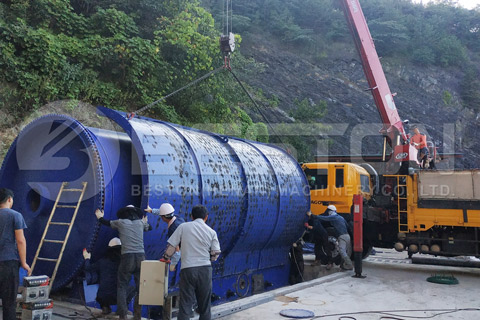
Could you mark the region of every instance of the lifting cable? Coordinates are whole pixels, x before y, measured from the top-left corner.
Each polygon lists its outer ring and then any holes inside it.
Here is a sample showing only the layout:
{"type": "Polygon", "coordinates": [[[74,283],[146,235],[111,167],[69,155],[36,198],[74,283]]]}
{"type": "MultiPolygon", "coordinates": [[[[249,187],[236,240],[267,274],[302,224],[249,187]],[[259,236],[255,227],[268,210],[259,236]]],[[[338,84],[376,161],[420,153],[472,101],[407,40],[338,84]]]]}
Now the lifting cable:
{"type": "Polygon", "coordinates": [[[199,78],[180,88],[147,105],[136,111],[127,114],[127,119],[129,120],[133,118],[138,114],[143,112],[148,109],[149,109],[157,104],[162,101],[174,95],[179,92],[184,90],[188,88],[205,79],[221,70],[225,69],[224,65],[215,69],[206,74],[199,78]]]}
{"type": "Polygon", "coordinates": [[[127,113],[127,119],[129,120],[133,118],[138,114],[143,112],[149,109],[159,103],[181,91],[186,89],[205,79],[223,69],[231,70],[230,63],[230,55],[234,50],[235,46],[234,41],[234,36],[232,32],[232,25],[231,21],[233,17],[232,0],[225,0],[224,5],[224,10],[222,20],[222,32],[226,32],[220,36],[220,48],[224,56],[224,66],[218,68],[193,81],[186,85],[139,109],[133,112],[127,113]]]}
{"type": "Polygon", "coordinates": [[[273,126],[265,115],[261,110],[261,109],[250,93],[248,91],[240,80],[232,70],[230,66],[230,57],[225,55],[225,65],[217,68],[184,86],[172,92],[149,104],[133,112],[127,113],[127,119],[130,120],[134,118],[137,115],[153,107],[162,101],[188,88],[209,77],[224,69],[229,71],[255,106],[258,113],[259,113],[270,128],[275,136],[279,139],[285,150],[290,154],[288,147],[282,140],[275,130],[273,126]]]}
{"type": "Polygon", "coordinates": [[[230,63],[230,57],[235,48],[235,40],[232,31],[233,10],[232,9],[232,0],[225,0],[224,5],[224,12],[222,24],[223,33],[220,38],[220,49],[224,56],[224,65],[213,70],[197,79],[178,89],[143,107],[133,112],[127,113],[126,117],[129,120],[133,119],[135,116],[153,107],[162,101],[190,87],[222,70],[228,70],[239,84],[243,90],[253,103],[258,113],[259,113],[270,128],[273,133],[279,140],[286,152],[290,154],[290,151],[287,146],[276,132],[274,128],[251,95],[232,70],[230,63]]]}
{"type": "Polygon", "coordinates": [[[226,69],[229,70],[232,75],[239,84],[244,91],[253,103],[255,106],[258,112],[263,118],[264,120],[268,125],[274,134],[279,140],[280,142],[283,146],[286,152],[290,154],[290,152],[287,146],[276,132],[273,126],[268,120],[264,113],[261,110],[261,109],[253,98],[232,70],[231,68],[226,69]]]}

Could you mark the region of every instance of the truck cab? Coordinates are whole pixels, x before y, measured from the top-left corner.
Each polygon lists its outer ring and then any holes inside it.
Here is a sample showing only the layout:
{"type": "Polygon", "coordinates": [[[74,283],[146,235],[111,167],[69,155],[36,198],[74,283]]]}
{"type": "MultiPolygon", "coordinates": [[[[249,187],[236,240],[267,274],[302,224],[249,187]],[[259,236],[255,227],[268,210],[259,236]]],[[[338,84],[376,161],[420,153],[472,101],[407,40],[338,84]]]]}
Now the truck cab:
{"type": "Polygon", "coordinates": [[[353,195],[360,194],[367,200],[371,198],[372,194],[372,184],[369,173],[361,166],[351,163],[313,162],[315,163],[303,163],[302,168],[310,185],[311,205],[311,210],[313,214],[318,215],[324,213],[328,205],[332,204],[336,206],[337,212],[343,215],[350,215],[353,202],[353,195]]]}

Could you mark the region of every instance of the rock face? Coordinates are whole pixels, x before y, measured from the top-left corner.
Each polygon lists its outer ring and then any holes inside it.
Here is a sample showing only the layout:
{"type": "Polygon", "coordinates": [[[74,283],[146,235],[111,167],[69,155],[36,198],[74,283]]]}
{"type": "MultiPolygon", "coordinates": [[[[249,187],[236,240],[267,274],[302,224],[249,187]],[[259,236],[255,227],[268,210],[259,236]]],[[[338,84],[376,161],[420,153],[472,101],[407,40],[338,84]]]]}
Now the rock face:
{"type": "MultiPolygon", "coordinates": [[[[314,62],[312,57],[321,56],[313,52],[294,52],[294,48],[285,48],[282,44],[263,36],[249,34],[244,37],[241,49],[242,53],[265,65],[264,71],[256,73],[254,77],[240,79],[257,88],[261,88],[265,95],[278,97],[280,107],[263,112],[271,123],[290,123],[294,121],[288,114],[295,107],[294,100],[307,98],[314,102],[327,101],[328,113],[323,119],[317,119],[319,123],[327,124],[332,130],[329,135],[319,134],[317,146],[312,146],[312,162],[314,154],[379,154],[381,150],[381,138],[361,135],[377,134],[381,127],[380,117],[372,96],[368,90],[368,85],[355,47],[336,44],[327,49],[327,54],[314,62]]],[[[459,95],[459,85],[463,76],[458,70],[408,65],[382,58],[382,64],[392,93],[396,93],[395,102],[401,119],[409,119],[411,124],[420,124],[422,129],[439,148],[439,152],[464,154],[461,158],[450,159],[449,168],[480,168],[480,114],[462,107],[459,95]]],[[[0,120],[0,164],[11,143],[21,129],[21,125],[11,126],[15,121],[7,116],[0,120]]],[[[246,110],[255,121],[265,120],[252,109],[246,110]]],[[[236,62],[233,57],[233,69],[236,62]]]]}
{"type": "MultiPolygon", "coordinates": [[[[289,50],[281,49],[281,44],[270,42],[250,36],[245,38],[241,49],[244,54],[252,57],[259,62],[265,64],[265,72],[257,74],[254,78],[244,79],[252,86],[261,88],[267,95],[275,95],[280,99],[279,108],[287,112],[295,108],[294,100],[308,98],[316,102],[322,100],[327,102],[328,112],[326,116],[318,121],[337,129],[347,127],[342,135],[328,136],[329,143],[320,143],[312,151],[312,161],[314,154],[340,154],[344,155],[357,154],[381,154],[381,139],[373,137],[359,137],[359,133],[375,134],[381,127],[380,117],[372,96],[357,53],[354,48],[343,47],[337,50],[329,50],[328,56],[319,62],[312,63],[312,52],[296,54],[289,50]],[[356,147],[358,140],[362,141],[362,148],[356,147]]],[[[382,64],[392,93],[396,93],[394,99],[401,119],[408,119],[411,124],[417,124],[438,147],[439,152],[452,153],[462,153],[464,157],[450,160],[449,167],[462,168],[480,168],[480,130],[477,129],[480,122],[480,115],[462,106],[459,96],[459,90],[462,74],[455,70],[406,65],[382,59],[382,64]]],[[[291,120],[272,110],[268,117],[270,122],[290,122],[291,120]]]]}

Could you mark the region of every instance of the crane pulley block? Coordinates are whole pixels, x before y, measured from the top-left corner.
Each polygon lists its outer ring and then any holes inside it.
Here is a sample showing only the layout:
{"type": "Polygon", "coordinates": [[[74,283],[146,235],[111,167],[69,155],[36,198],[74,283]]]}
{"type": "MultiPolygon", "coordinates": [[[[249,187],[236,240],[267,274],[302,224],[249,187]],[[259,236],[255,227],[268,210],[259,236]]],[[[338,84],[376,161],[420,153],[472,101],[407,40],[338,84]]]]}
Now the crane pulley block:
{"type": "Polygon", "coordinates": [[[235,48],[235,35],[231,32],[227,35],[221,35],[220,38],[220,47],[221,51],[225,54],[229,54],[233,52],[235,48]]]}

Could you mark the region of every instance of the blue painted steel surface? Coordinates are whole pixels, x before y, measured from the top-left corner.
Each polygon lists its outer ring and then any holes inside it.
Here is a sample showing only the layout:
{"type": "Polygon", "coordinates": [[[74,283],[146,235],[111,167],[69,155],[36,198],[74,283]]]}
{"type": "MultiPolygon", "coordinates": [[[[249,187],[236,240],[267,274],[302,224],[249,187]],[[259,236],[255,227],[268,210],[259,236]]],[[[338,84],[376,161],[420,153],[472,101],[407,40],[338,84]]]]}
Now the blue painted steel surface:
{"type": "MultiPolygon", "coordinates": [[[[309,209],[309,190],[305,176],[296,161],[282,150],[273,146],[214,134],[142,117],[127,120],[123,113],[100,107],[98,111],[124,129],[122,133],[85,127],[76,120],[63,116],[52,115],[34,120],[17,138],[5,159],[0,176],[0,184],[13,189],[17,195],[14,207],[25,215],[27,222],[28,261],[31,262],[61,182],[68,181],[72,184],[89,181],[88,197],[82,204],[67,249],[66,257],[60,267],[55,286],[59,288],[69,282],[82,263],[81,248],[87,247],[93,250],[93,257],[102,253],[113,233],[109,228],[98,226],[93,213],[96,207],[103,207],[107,218],[114,219],[116,210],[126,205],[159,207],[163,202],[171,202],[178,215],[190,221],[189,213],[194,205],[204,204],[209,212],[208,224],[217,231],[222,249],[222,255],[214,265],[214,295],[221,301],[263,290],[263,286],[279,287],[288,284],[288,252],[291,244],[302,235],[305,212],[309,209]],[[30,152],[22,140],[42,146],[42,155],[49,154],[45,150],[57,148],[56,153],[44,159],[38,155],[37,148],[30,152]],[[32,171],[28,158],[38,160],[32,171]],[[72,141],[57,149],[69,136],[72,141]],[[62,156],[70,161],[68,165],[62,163],[62,156]]],[[[158,217],[148,214],[153,230],[145,234],[145,247],[147,259],[158,259],[165,248],[166,240],[166,225],[158,217]]],[[[40,263],[36,274],[48,272],[47,263],[40,263]]],[[[54,249],[50,248],[45,254],[53,254],[54,249]]],[[[59,230],[54,236],[61,237],[59,230]]],[[[170,289],[175,290],[176,283],[170,289]]]]}
{"type": "MultiPolygon", "coordinates": [[[[130,191],[122,187],[131,171],[131,143],[129,137],[125,134],[96,129],[89,130],[76,120],[66,116],[50,115],[39,118],[28,125],[15,140],[5,158],[0,175],[0,185],[11,189],[15,192],[14,208],[23,214],[28,227],[25,231],[27,242],[27,262],[32,262],[62,182],[69,182],[68,188],[81,188],[81,182],[88,181],[88,187],[68,242],[52,290],[58,289],[68,283],[83,264],[82,249],[93,250],[93,256],[102,254],[109,239],[114,236],[113,230],[102,230],[102,235],[97,241],[98,225],[94,212],[96,208],[105,208],[106,218],[115,218],[115,212],[126,201],[139,205],[139,198],[130,197],[130,191]],[[116,199],[122,199],[122,203],[116,203],[116,199]]],[[[60,254],[61,244],[49,243],[43,246],[39,256],[54,259],[60,254]]],[[[64,240],[68,226],[52,225],[45,239],[64,240]]],[[[69,223],[75,209],[67,208],[58,208],[52,221],[69,223]]],[[[52,274],[55,262],[37,261],[34,274],[52,274]]],[[[80,194],[67,192],[62,195],[60,204],[75,205],[80,194]]],[[[130,179],[135,182],[135,176],[130,179]]]]}

